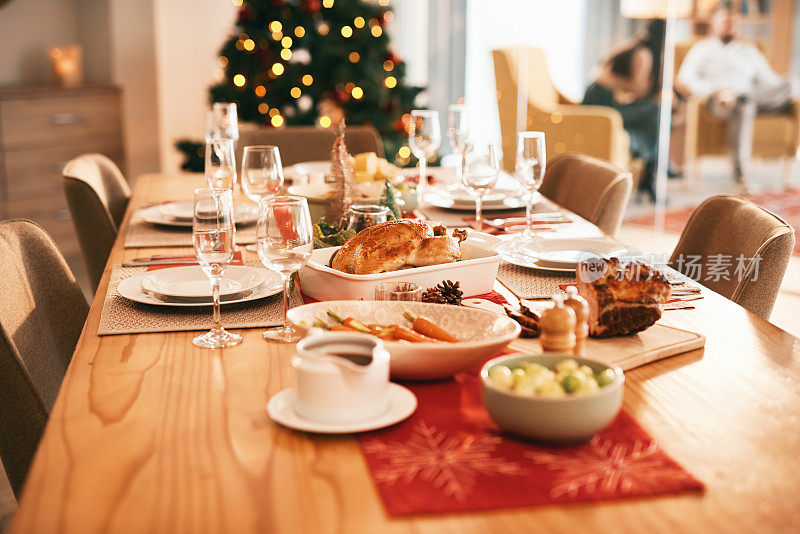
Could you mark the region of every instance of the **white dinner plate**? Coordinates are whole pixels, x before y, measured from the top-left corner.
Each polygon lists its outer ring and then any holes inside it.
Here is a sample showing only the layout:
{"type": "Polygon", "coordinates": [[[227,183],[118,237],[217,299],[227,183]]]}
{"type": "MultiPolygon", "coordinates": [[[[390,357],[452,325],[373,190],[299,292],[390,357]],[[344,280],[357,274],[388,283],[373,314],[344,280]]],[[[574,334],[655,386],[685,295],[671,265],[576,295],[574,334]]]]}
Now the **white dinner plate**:
{"type": "MultiPolygon", "coordinates": [[[[166,207],[168,204],[161,204],[145,208],[138,211],[139,216],[145,221],[155,225],[187,228],[191,228],[193,223],[191,215],[187,220],[185,217],[185,206],[180,206],[187,203],[190,207],[189,210],[193,210],[193,201],[182,201],[180,202],[173,202],[171,207],[166,207]],[[173,211],[181,215],[176,216],[172,214],[173,211]]],[[[236,203],[235,208],[235,217],[237,225],[247,225],[255,223],[258,217],[258,206],[251,204],[236,203]]]]}
{"type": "MultiPolygon", "coordinates": [[[[208,300],[212,298],[210,286],[208,277],[199,266],[187,266],[154,270],[143,277],[141,283],[143,290],[161,299],[170,298],[185,300],[208,300]]],[[[253,290],[265,282],[264,269],[245,266],[229,266],[225,271],[220,283],[220,298],[227,298],[253,290]]]]}
{"type": "Polygon", "coordinates": [[[367,420],[351,423],[335,423],[318,421],[306,418],[298,414],[294,407],[294,388],[287,388],[274,395],[267,404],[267,412],[273,421],[291,429],[314,433],[331,434],[341,434],[363,432],[383,428],[394,424],[406,419],[416,410],[417,400],[415,396],[409,389],[394,383],[389,383],[389,409],[383,414],[367,420]]]}
{"type": "MultiPolygon", "coordinates": [[[[433,206],[460,211],[473,211],[476,203],[466,190],[462,189],[442,187],[431,187],[425,195],[425,201],[433,206]]],[[[495,189],[484,197],[482,209],[486,211],[496,211],[525,208],[527,199],[518,190],[508,189],[495,189]]],[[[541,196],[537,191],[533,199],[534,205],[540,201],[541,196]]]]}
{"type": "Polygon", "coordinates": [[[331,168],[331,161],[311,161],[307,162],[303,162],[292,165],[284,169],[284,178],[293,182],[299,180],[301,182],[324,183],[324,178],[331,168]]]}
{"type": "Polygon", "coordinates": [[[521,244],[519,248],[521,252],[536,258],[542,264],[547,266],[568,268],[575,269],[579,261],[592,257],[601,257],[606,258],[623,256],[627,251],[627,247],[612,241],[589,239],[536,239],[521,244]]]}
{"type": "MultiPolygon", "coordinates": [[[[577,264],[573,263],[558,264],[556,263],[550,263],[520,249],[527,242],[522,242],[515,240],[508,240],[498,245],[495,249],[501,257],[503,261],[516,265],[548,272],[575,273],[577,264]]],[[[623,245],[624,251],[616,256],[624,260],[631,260],[644,257],[644,253],[638,248],[623,245]]],[[[546,239],[540,239],[543,241],[549,241],[546,239]]]]}
{"type": "MultiPolygon", "coordinates": [[[[141,284],[142,278],[151,273],[146,273],[130,277],[117,284],[117,295],[132,301],[150,305],[174,307],[186,307],[209,306],[213,304],[210,299],[206,301],[191,301],[172,299],[161,299],[143,290],[141,284]]],[[[225,305],[251,301],[271,296],[280,293],[283,289],[283,283],[278,274],[265,270],[264,274],[266,281],[260,286],[249,292],[241,293],[230,299],[221,299],[221,305],[225,305]]]]}

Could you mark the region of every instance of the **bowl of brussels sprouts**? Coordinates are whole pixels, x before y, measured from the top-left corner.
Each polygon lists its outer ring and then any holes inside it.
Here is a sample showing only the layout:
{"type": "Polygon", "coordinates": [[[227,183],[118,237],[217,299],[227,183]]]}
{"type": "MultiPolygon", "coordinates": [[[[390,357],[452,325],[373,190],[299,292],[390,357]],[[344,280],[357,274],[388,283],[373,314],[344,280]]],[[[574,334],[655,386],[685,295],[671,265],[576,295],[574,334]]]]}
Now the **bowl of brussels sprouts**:
{"type": "Polygon", "coordinates": [[[624,376],[620,368],[597,361],[565,354],[547,354],[538,355],[508,355],[489,360],[480,371],[484,403],[491,417],[502,430],[517,436],[537,441],[566,443],[585,441],[613,420],[622,405],[624,376]]]}

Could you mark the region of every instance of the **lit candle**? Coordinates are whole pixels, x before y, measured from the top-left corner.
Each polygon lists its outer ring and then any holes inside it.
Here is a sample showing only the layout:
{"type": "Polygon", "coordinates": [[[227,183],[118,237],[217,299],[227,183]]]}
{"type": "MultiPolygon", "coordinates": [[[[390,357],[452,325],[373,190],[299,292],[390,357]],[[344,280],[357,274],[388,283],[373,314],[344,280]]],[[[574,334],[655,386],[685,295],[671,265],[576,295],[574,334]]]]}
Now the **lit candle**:
{"type": "Polygon", "coordinates": [[[64,47],[50,49],[49,53],[50,61],[55,81],[58,85],[69,87],[80,86],[83,82],[82,49],[79,45],[72,45],[64,47]]]}

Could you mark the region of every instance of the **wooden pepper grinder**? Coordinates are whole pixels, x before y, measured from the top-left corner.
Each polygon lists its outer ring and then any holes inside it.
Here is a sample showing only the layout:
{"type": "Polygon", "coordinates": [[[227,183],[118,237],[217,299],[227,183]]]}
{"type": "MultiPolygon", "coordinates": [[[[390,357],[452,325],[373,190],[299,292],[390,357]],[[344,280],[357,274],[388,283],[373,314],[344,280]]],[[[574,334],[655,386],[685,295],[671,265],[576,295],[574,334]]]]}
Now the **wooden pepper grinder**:
{"type": "Polygon", "coordinates": [[[576,318],[575,335],[576,339],[574,351],[574,355],[581,356],[585,354],[585,343],[588,336],[588,323],[589,307],[587,301],[579,295],[576,286],[570,286],[566,289],[567,297],[563,303],[574,311],[576,318]]]}
{"type": "Polygon", "coordinates": [[[555,352],[567,354],[572,354],[574,350],[576,340],[575,335],[576,316],[574,311],[569,307],[564,304],[562,295],[553,296],[554,306],[543,311],[540,318],[541,332],[540,340],[542,348],[544,352],[555,352]]]}

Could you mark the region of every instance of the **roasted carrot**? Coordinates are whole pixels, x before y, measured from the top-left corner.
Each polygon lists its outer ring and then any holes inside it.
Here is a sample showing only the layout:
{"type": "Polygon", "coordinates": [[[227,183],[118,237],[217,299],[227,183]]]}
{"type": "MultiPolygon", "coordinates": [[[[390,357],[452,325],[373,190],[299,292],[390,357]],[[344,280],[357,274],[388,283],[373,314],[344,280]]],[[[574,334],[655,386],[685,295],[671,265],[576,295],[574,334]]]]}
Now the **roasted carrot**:
{"type": "Polygon", "coordinates": [[[371,329],[359,321],[352,317],[348,317],[341,323],[355,330],[365,333],[372,333],[371,329]]]}
{"type": "Polygon", "coordinates": [[[426,336],[408,328],[400,325],[391,325],[393,336],[399,340],[404,340],[412,342],[429,342],[438,343],[441,341],[430,337],[426,336]]]}
{"type": "Polygon", "coordinates": [[[453,336],[429,319],[423,316],[417,316],[409,311],[405,311],[404,315],[412,324],[412,329],[418,333],[437,340],[454,343],[460,341],[459,339],[453,336]]]}
{"type": "Polygon", "coordinates": [[[332,331],[345,332],[358,332],[358,330],[356,330],[348,326],[340,324],[335,324],[330,327],[331,332],[332,331]]]}

